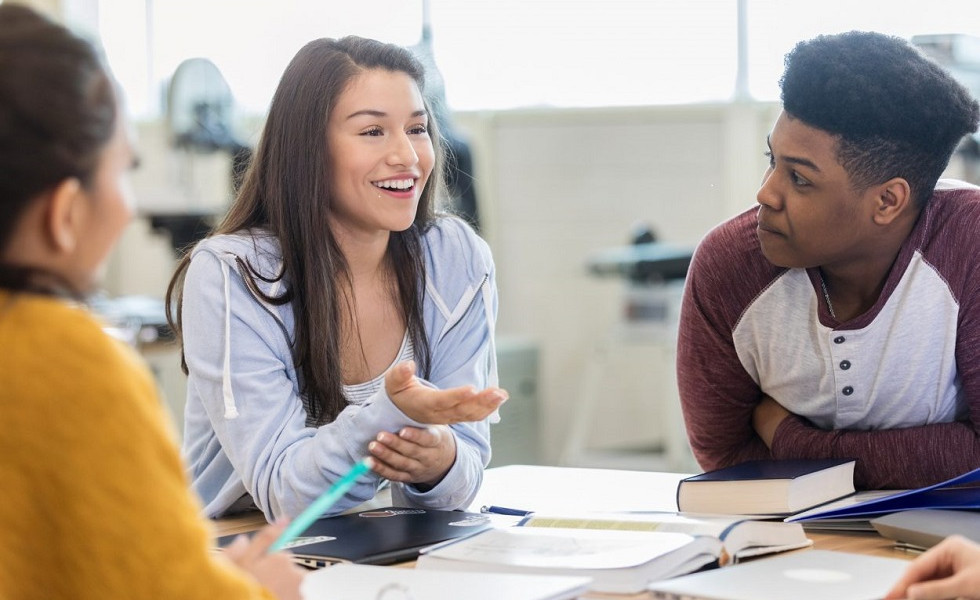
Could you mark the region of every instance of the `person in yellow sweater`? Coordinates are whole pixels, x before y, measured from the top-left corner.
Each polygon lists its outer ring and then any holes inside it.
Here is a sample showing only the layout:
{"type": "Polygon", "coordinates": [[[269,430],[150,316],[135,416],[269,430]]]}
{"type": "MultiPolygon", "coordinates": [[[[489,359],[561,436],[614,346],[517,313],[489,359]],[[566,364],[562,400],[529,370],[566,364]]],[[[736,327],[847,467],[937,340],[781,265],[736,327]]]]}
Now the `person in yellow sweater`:
{"type": "Polygon", "coordinates": [[[63,27],[20,5],[0,4],[0,367],[0,598],[7,600],[46,599],[192,599],[299,598],[303,573],[285,554],[267,552],[283,526],[269,526],[251,539],[239,538],[222,556],[211,551],[211,535],[200,514],[200,502],[191,494],[171,429],[150,374],[133,350],[109,337],[81,302],[98,280],[107,255],[133,213],[126,174],[135,161],[114,84],[93,46],[63,27]]]}

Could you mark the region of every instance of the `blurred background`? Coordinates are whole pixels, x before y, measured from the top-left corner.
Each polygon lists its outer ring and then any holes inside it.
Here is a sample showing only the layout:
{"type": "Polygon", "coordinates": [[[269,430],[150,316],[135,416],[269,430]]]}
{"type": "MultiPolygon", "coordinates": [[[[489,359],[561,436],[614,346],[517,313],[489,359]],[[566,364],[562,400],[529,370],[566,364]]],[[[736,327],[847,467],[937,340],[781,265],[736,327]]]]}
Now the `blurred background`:
{"type": "MultiPolygon", "coordinates": [[[[102,308],[146,355],[177,423],[181,423],[184,389],[178,354],[161,322],[163,295],[179,253],[201,236],[228,205],[239,173],[255,143],[278,78],[295,52],[310,39],[356,34],[410,46],[430,67],[429,90],[455,156],[453,209],[471,219],[494,251],[500,299],[498,328],[501,380],[512,396],[494,433],[494,465],[517,463],[697,471],[686,444],[674,380],[674,341],[678,302],[691,249],[712,226],[754,204],[756,188],[766,167],[765,137],[779,111],[778,86],[783,56],[798,41],[826,33],[868,28],[910,39],[948,67],[976,94],[980,93],[980,4],[976,0],[932,2],[737,0],[373,0],[39,0],[27,2],[100,39],[137,124],[142,167],[134,175],[139,214],[112,258],[102,308]]],[[[978,182],[977,137],[970,137],[953,160],[947,175],[978,182]]]]}

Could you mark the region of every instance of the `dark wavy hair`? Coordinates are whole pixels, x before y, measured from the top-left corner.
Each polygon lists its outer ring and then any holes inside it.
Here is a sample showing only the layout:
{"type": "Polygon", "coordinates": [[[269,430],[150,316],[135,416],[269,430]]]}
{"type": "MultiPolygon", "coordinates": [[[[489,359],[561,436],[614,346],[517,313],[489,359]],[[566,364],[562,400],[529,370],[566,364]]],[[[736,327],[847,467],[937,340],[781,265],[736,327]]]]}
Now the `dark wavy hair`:
{"type": "Polygon", "coordinates": [[[854,188],[860,190],[895,177],[902,177],[908,182],[916,205],[922,209],[927,203],[961,138],[977,129],[980,108],[971,94],[946,71],[903,39],[872,32],[853,31],[835,35],[824,35],[799,43],[785,58],[785,70],[780,82],[784,109],[792,116],[812,126],[838,136],[837,157],[849,174],[854,188]]]}
{"type": "MultiPolygon", "coordinates": [[[[231,208],[211,235],[263,229],[277,237],[283,257],[283,272],[264,275],[240,258],[238,269],[253,292],[275,305],[291,303],[295,321],[295,339],[290,340],[294,361],[301,376],[301,394],[310,426],[331,422],[347,403],[342,393],[340,322],[342,311],[351,312],[336,282],[350,279],[347,262],[327,223],[332,204],[326,130],[330,111],[351,80],[365,70],[376,69],[406,73],[424,90],[424,68],[406,48],[369,39],[351,36],[340,39],[317,39],[302,47],[287,67],[275,92],[257,149],[231,208]],[[269,298],[258,289],[257,281],[285,281],[283,294],[269,298]]],[[[413,224],[405,231],[391,233],[387,250],[390,272],[396,280],[398,299],[422,374],[428,376],[431,350],[424,331],[422,315],[425,271],[422,237],[434,221],[436,199],[441,197],[443,185],[443,152],[435,119],[430,117],[428,130],[436,155],[434,167],[423,190],[413,224]]],[[[190,259],[189,253],[181,260],[167,290],[168,319],[180,337],[183,282],[190,259]]]]}
{"type": "MultiPolygon", "coordinates": [[[[6,252],[18,222],[31,203],[69,178],[76,178],[86,187],[91,184],[102,151],[112,138],[116,127],[117,103],[114,87],[100,54],[92,44],[24,5],[2,4],[0,8],[0,257],[6,252]]],[[[23,265],[0,262],[0,287],[10,290],[68,294],[79,298],[84,291],[72,289],[70,283],[53,274],[23,265]]]]}

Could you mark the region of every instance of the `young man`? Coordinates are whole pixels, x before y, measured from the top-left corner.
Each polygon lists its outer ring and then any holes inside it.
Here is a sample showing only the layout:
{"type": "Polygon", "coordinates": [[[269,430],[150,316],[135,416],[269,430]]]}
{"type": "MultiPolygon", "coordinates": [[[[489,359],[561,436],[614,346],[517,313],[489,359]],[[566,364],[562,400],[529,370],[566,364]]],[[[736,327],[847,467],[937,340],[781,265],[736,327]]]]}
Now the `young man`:
{"type": "Polygon", "coordinates": [[[861,489],[918,487],[940,481],[980,466],[980,188],[937,181],[962,137],[978,128],[978,104],[960,84],[903,40],[874,33],[852,32],[801,42],[788,56],[781,84],[783,108],[768,138],[770,165],[757,196],[758,206],[714,228],[701,243],[690,266],[681,315],[677,367],[681,401],[692,448],[703,469],[714,469],[756,458],[857,457],[856,483],[861,489]]]}

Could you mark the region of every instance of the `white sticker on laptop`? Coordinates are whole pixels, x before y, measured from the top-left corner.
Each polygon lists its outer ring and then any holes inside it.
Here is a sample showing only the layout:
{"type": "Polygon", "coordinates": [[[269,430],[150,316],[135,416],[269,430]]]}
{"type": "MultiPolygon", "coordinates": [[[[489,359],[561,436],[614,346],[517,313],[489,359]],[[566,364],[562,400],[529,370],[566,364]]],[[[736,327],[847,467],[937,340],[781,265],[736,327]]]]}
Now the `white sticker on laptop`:
{"type": "Polygon", "coordinates": [[[796,568],[794,569],[788,569],[783,571],[783,576],[795,580],[814,583],[838,583],[848,581],[853,578],[851,574],[842,571],[826,569],[804,568],[796,568]]]}
{"type": "Polygon", "coordinates": [[[470,527],[483,525],[489,523],[490,521],[489,517],[484,515],[472,515],[458,521],[453,521],[448,523],[449,526],[460,527],[470,527]]]}
{"type": "Polygon", "coordinates": [[[299,537],[283,546],[283,549],[289,549],[314,544],[336,540],[337,538],[333,536],[311,536],[309,537],[299,537]]]}

